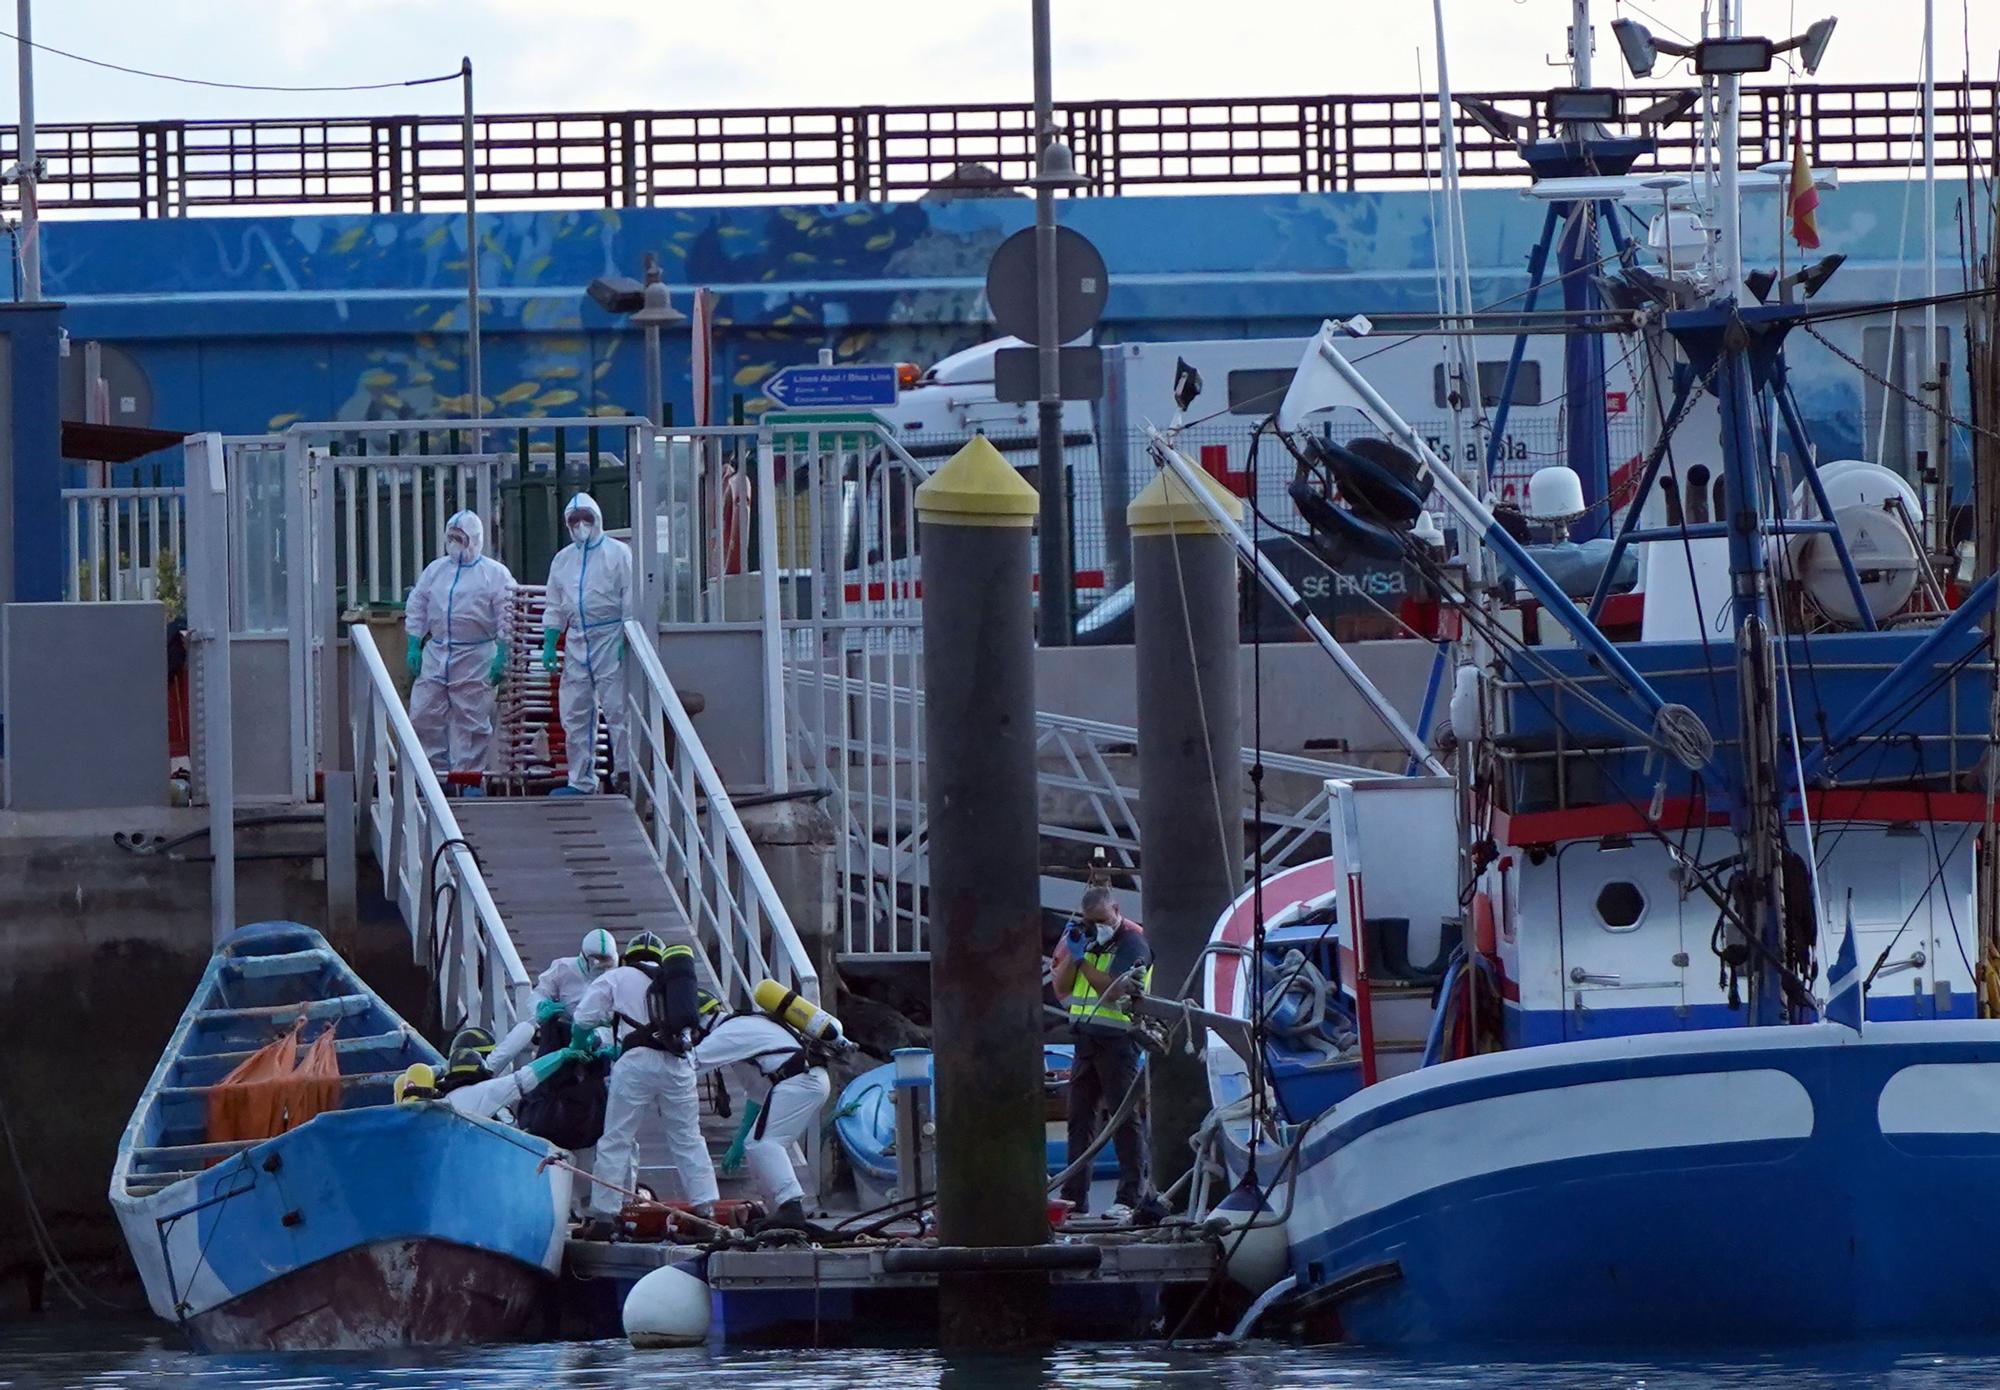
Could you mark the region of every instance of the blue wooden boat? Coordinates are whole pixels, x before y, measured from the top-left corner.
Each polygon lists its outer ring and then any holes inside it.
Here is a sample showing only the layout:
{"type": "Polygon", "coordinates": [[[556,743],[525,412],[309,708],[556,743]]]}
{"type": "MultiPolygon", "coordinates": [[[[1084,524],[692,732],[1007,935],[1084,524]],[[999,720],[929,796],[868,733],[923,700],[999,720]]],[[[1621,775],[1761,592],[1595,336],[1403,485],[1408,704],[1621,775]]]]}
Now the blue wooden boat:
{"type": "Polygon", "coordinates": [[[109,1194],[156,1314],[181,1325],[201,1350],[359,1348],[497,1340],[520,1334],[541,1311],[546,1284],[558,1272],[566,1238],[571,1173],[544,1163],[559,1150],[509,1127],[460,1117],[440,1103],[391,1104],[393,1081],[408,1065],[441,1061],[433,1048],[372,992],[316,931],[290,922],[241,927],[220,944],[136,1107],[119,1147],[109,1194]],[[209,1143],[208,1098],[219,1079],[302,1020],[306,1044],[331,1031],[339,1062],[338,1107],[268,1138],[209,1143]]]}

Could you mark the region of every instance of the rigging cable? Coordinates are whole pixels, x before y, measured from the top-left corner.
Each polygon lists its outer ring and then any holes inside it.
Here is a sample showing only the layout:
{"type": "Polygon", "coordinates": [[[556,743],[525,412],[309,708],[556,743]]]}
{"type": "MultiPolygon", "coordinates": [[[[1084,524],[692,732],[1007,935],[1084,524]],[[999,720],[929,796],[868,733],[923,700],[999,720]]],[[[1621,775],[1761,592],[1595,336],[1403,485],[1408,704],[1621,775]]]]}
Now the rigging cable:
{"type": "Polygon", "coordinates": [[[465,74],[462,69],[443,74],[403,80],[392,80],[353,84],[291,85],[242,83],[192,77],[134,67],[91,57],[33,40],[24,40],[14,33],[0,29],[0,38],[46,53],[94,67],[124,74],[185,85],[231,90],[286,93],[329,93],[370,91],[406,88],[461,80],[465,74]]]}

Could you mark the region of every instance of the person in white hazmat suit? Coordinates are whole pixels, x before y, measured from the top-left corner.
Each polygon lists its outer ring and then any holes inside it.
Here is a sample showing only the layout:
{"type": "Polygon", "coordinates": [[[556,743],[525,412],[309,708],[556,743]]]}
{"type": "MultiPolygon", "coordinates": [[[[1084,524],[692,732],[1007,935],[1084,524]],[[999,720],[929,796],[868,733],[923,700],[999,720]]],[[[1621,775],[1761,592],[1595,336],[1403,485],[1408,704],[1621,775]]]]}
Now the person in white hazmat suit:
{"type": "Polygon", "coordinates": [[[588,1061],[591,1054],[582,1048],[573,1047],[556,1050],[515,1071],[499,1076],[490,1076],[481,1058],[466,1049],[450,1057],[446,1074],[437,1086],[437,1095],[457,1113],[480,1119],[499,1118],[512,1124],[512,1111],[519,1101],[572,1061],[588,1061]]]}
{"type": "Polygon", "coordinates": [[[559,694],[559,710],[566,742],[569,788],[583,794],[597,790],[594,761],[596,717],[602,714],[610,737],[614,778],[629,771],[623,624],[632,613],[632,556],[624,542],[605,535],[601,509],[587,493],[578,493],[565,508],[564,522],[572,541],[552,558],[547,583],[542,656],[543,667],[552,673],[557,669],[556,638],[564,634],[565,648],[559,694]]]}
{"type": "Polygon", "coordinates": [[[666,1157],[679,1174],[683,1197],[705,1215],[719,1196],[714,1167],[701,1128],[695,1068],[691,1057],[641,1043],[650,1013],[647,994],[653,979],[634,962],[663,963],[666,956],[666,944],[652,932],[640,932],[626,945],[621,965],[597,977],[586,990],[573,1018],[578,1027],[606,1030],[625,1049],[616,1056],[610,1075],[604,1129],[596,1148],[590,1204],[592,1228],[607,1227],[618,1214],[638,1175],[637,1129],[645,1112],[655,1109],[664,1117],[666,1157]]]}
{"type": "Polygon", "coordinates": [[[598,927],[585,934],[578,955],[556,959],[536,979],[532,1016],[516,1024],[496,1045],[487,1058],[488,1067],[496,1076],[508,1072],[532,1043],[539,1025],[559,1013],[573,1017],[590,983],[618,963],[617,941],[609,931],[598,927]]]}
{"type": "MultiPolygon", "coordinates": [[[[815,1122],[831,1091],[827,1068],[812,1064],[801,1040],[787,1028],[763,1013],[725,1013],[717,1005],[717,1018],[691,1053],[696,1073],[726,1068],[734,1089],[747,1100],[743,1124],[731,1153],[739,1152],[766,1207],[777,1219],[803,1219],[803,1191],[790,1156],[789,1145],[802,1139],[815,1122]]],[[[724,1168],[733,1166],[725,1155],[724,1168]]]]}
{"type": "Polygon", "coordinates": [[[477,514],[468,510],[453,514],[445,524],[445,554],[425,567],[406,602],[407,664],[413,677],[408,709],[409,717],[435,772],[485,772],[491,765],[497,687],[503,678],[508,648],[502,637],[516,581],[505,565],[483,554],[484,528],[477,514]]]}

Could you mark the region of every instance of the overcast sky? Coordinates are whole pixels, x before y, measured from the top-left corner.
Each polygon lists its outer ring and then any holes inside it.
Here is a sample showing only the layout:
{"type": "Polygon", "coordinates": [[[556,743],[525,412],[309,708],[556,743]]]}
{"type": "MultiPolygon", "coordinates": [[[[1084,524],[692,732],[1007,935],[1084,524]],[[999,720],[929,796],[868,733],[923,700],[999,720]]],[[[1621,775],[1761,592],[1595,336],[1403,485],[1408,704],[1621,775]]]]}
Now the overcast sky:
{"type": "MultiPolygon", "coordinates": [[[[480,108],[493,112],[812,104],[903,104],[1026,99],[1030,94],[1028,0],[430,0],[38,0],[35,39],[107,61],[233,83],[339,84],[408,78],[455,70],[462,53],[474,58],[480,108]]],[[[1058,99],[1411,90],[1434,81],[1430,5],[1410,0],[1055,0],[1055,80],[1058,99]]],[[[360,93],[274,94],[183,86],[110,73],[45,53],[37,55],[38,106],[43,120],[453,112],[459,100],[455,85],[360,93]]],[[[1543,61],[1562,52],[1569,0],[1445,0],[1453,83],[1461,89],[1542,87],[1562,80],[1543,61]]],[[[1838,82],[1914,80],[1919,74],[1922,0],[1849,0],[1820,80],[1838,82]]],[[[1956,77],[1966,66],[1963,20],[1970,3],[1973,74],[1992,78],[2000,45],[2000,4],[1990,0],[1937,0],[1940,78],[1956,77]]],[[[1697,29],[1699,0],[1652,0],[1646,5],[1598,3],[1599,81],[1624,79],[1607,23],[1621,11],[1665,32],[1697,29]]],[[[1815,0],[1746,0],[1746,31],[1779,36],[1833,10],[1815,0]]]]}

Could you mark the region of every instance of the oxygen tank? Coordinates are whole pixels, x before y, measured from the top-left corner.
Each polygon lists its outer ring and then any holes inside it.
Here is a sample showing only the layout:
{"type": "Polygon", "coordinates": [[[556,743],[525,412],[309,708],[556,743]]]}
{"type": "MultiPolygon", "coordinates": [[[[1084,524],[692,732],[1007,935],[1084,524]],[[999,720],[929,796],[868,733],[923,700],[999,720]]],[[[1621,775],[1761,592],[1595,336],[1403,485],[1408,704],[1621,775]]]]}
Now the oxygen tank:
{"type": "Polygon", "coordinates": [[[767,979],[756,984],[751,996],[759,1009],[810,1040],[829,1043],[845,1041],[839,1019],[774,980],[767,979]]]}

